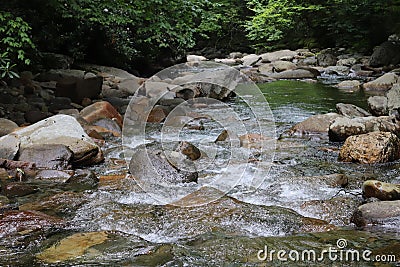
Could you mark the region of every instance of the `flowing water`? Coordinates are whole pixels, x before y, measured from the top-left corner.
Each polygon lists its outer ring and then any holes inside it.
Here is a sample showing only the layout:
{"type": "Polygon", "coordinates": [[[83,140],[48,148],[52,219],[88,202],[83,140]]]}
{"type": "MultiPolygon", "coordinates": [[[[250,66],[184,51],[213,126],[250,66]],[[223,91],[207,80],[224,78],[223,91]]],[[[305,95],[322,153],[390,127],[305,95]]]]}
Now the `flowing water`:
{"type": "MultiPolygon", "coordinates": [[[[400,230],[398,224],[357,230],[350,222],[351,214],[362,201],[360,188],[364,180],[371,178],[400,184],[400,163],[373,165],[345,164],[337,161],[339,144],[331,143],[325,138],[306,138],[284,138],[277,141],[274,158],[268,158],[268,166],[233,162],[233,172],[240,171],[240,164],[246,165],[247,171],[244,176],[254,172],[255,168],[264,169],[262,182],[255,191],[244,179],[236,183],[226,196],[206,205],[187,207],[179,207],[171,205],[158,205],[156,201],[143,191],[131,177],[121,178],[126,171],[123,161],[124,157],[120,140],[111,141],[104,150],[107,158],[107,164],[95,168],[96,172],[116,179],[101,179],[99,187],[94,190],[78,191],[88,199],[76,212],[69,213],[64,211],[63,216],[72,220],[66,230],[50,233],[28,246],[19,245],[17,238],[4,240],[0,244],[0,265],[23,266],[42,265],[35,255],[68,236],[78,233],[96,232],[106,237],[88,249],[79,257],[56,263],[47,262],[48,266],[265,266],[319,266],[323,264],[330,266],[392,266],[375,263],[338,260],[332,261],[327,258],[322,262],[284,262],[276,260],[272,262],[257,259],[257,252],[265,248],[279,250],[314,250],[318,252],[329,247],[336,247],[338,239],[346,239],[348,248],[361,251],[369,249],[375,254],[396,254],[400,259],[400,230]],[[332,183],[342,176],[348,177],[349,185],[343,188],[332,183]],[[329,225],[309,218],[326,220],[329,225]],[[332,231],[316,233],[328,229],[332,231]]],[[[337,102],[352,103],[365,108],[367,96],[362,92],[343,91],[322,83],[309,83],[294,81],[281,81],[259,85],[269,104],[274,115],[277,135],[284,133],[290,127],[312,115],[334,111],[337,102]]],[[[205,132],[213,141],[218,134],[217,127],[214,122],[205,122],[204,127],[211,130],[205,132]]],[[[192,143],[205,138],[203,133],[188,130],[184,133],[192,143]]],[[[212,171],[202,171],[199,181],[206,181],[218,174],[212,171]]],[[[210,187],[205,187],[202,192],[209,196],[218,195],[218,191],[210,187]]],[[[233,100],[227,104],[240,112],[243,103],[233,100]]],[[[202,148],[213,154],[212,149],[203,144],[202,148]]],[[[217,163],[223,166],[227,164],[222,157],[217,163]]],[[[197,201],[195,194],[191,200],[197,201]]],[[[225,149],[222,144],[222,155],[225,149]]]]}

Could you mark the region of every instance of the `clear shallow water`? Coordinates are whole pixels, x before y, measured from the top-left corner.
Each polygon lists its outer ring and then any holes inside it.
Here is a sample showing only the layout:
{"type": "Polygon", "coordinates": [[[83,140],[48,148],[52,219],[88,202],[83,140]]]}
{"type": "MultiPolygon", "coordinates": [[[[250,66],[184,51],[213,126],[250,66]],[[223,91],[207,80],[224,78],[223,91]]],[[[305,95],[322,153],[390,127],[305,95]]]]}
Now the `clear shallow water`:
{"type": "MultiPolygon", "coordinates": [[[[338,237],[349,241],[348,248],[361,249],[370,249],[377,253],[399,251],[399,227],[377,227],[358,232],[349,221],[352,212],[361,203],[360,188],[363,181],[370,178],[391,182],[400,183],[400,163],[371,166],[336,162],[338,145],[325,140],[310,140],[303,138],[278,140],[274,159],[266,165],[250,165],[254,168],[265,168],[264,180],[257,190],[241,185],[236,186],[226,197],[206,206],[187,208],[155,205],[155,201],[144,192],[131,178],[119,179],[101,184],[97,190],[86,192],[88,200],[72,217],[71,225],[63,232],[54,234],[36,246],[26,247],[0,246],[0,266],[14,262],[19,266],[43,265],[34,255],[65,237],[78,232],[107,231],[108,239],[103,243],[95,246],[78,258],[49,266],[97,266],[101,265],[118,266],[258,266],[266,264],[256,258],[257,252],[266,245],[275,249],[320,249],[335,244],[338,237]],[[342,228],[326,233],[300,234],[307,225],[302,216],[322,219],[342,228]],[[347,175],[350,184],[344,190],[331,184],[337,175],[347,175]]],[[[293,81],[282,81],[259,85],[270,105],[276,122],[278,134],[311,115],[334,111],[337,102],[352,103],[365,108],[367,96],[360,92],[346,92],[326,85],[293,81]]],[[[122,146],[116,140],[105,149],[108,164],[94,168],[100,174],[123,173],[127,168],[123,166],[111,168],[110,159],[123,160],[122,146]]],[[[186,131],[187,137],[196,142],[205,136],[195,131],[186,131]]],[[[345,262],[346,266],[381,266],[362,262],[345,262]]],[[[321,263],[291,263],[286,266],[320,266],[321,263]]],[[[240,102],[232,101],[229,105],[240,111],[240,102]]],[[[334,266],[343,266],[327,260],[323,265],[334,266]]],[[[281,266],[282,262],[276,261],[266,265],[281,266]]],[[[158,139],[157,134],[150,134],[151,138],[158,139]]],[[[209,126],[215,129],[216,125],[210,122],[209,126]]],[[[219,131],[209,132],[216,135],[219,131]]]]}

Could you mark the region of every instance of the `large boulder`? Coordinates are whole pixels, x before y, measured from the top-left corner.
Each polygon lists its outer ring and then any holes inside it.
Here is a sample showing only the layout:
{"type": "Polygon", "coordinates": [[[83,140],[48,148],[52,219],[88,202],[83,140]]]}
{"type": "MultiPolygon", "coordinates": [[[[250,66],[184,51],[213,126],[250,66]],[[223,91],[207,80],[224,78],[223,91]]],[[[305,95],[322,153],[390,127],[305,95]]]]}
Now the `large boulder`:
{"type": "Polygon", "coordinates": [[[329,127],[337,118],[342,117],[342,116],[336,113],[327,113],[329,114],[316,115],[312,116],[304,121],[299,123],[295,125],[289,130],[289,134],[292,135],[302,135],[328,133],[329,127]]]}
{"type": "Polygon", "coordinates": [[[367,164],[378,163],[382,163],[394,161],[400,158],[400,140],[397,136],[392,133],[388,132],[374,132],[365,134],[348,137],[340,151],[339,156],[339,161],[350,162],[354,162],[367,164]]]}
{"type": "Polygon", "coordinates": [[[392,64],[395,65],[400,63],[400,44],[396,44],[392,42],[387,41],[375,48],[373,53],[370,58],[369,63],[370,66],[374,67],[387,66],[392,64]]]}
{"type": "Polygon", "coordinates": [[[361,117],[366,117],[371,116],[371,114],[363,109],[359,107],[352,104],[349,104],[340,103],[336,104],[336,109],[338,113],[339,114],[350,118],[361,117]]]}
{"type": "Polygon", "coordinates": [[[387,73],[382,76],[370,82],[363,84],[363,88],[367,91],[371,91],[376,90],[381,91],[385,91],[391,88],[392,88],[393,85],[399,82],[399,77],[394,73],[387,73]]]}
{"type": "Polygon", "coordinates": [[[48,72],[40,75],[39,79],[42,81],[56,81],[56,90],[55,92],[56,96],[64,97],[68,97],[74,102],[81,103],[84,98],[96,98],[101,92],[102,88],[103,78],[92,73],[88,73],[82,70],[57,69],[59,70],[51,70],[48,72]]]}
{"type": "Polygon", "coordinates": [[[392,225],[398,225],[400,218],[400,199],[395,201],[383,201],[373,202],[361,205],[354,213],[351,219],[351,221],[359,227],[363,227],[369,225],[376,225],[378,224],[383,225],[387,224],[392,225]]]}
{"type": "MultiPolygon", "coordinates": [[[[97,163],[104,159],[101,150],[85,132],[77,120],[71,116],[65,115],[56,115],[14,132],[12,135],[19,143],[19,147],[20,151],[27,149],[42,147],[47,147],[50,145],[64,145],[73,153],[72,164],[79,165],[85,165],[97,163]]],[[[15,142],[9,142],[10,135],[8,135],[0,138],[0,147],[4,147],[13,150],[15,146],[15,142]]],[[[46,153],[41,152],[43,156],[46,153]]],[[[68,153],[62,153],[67,156],[68,153]]]]}
{"type": "Polygon", "coordinates": [[[387,97],[383,96],[372,96],[368,98],[368,106],[371,113],[375,116],[386,116],[389,114],[388,111],[388,101],[387,97]]]}
{"type": "Polygon", "coordinates": [[[355,118],[341,117],[336,119],[329,127],[329,137],[330,141],[344,141],[350,136],[362,134],[379,131],[386,132],[391,132],[400,135],[400,125],[393,122],[393,118],[388,116],[375,117],[369,116],[371,117],[361,117],[355,118]]]}

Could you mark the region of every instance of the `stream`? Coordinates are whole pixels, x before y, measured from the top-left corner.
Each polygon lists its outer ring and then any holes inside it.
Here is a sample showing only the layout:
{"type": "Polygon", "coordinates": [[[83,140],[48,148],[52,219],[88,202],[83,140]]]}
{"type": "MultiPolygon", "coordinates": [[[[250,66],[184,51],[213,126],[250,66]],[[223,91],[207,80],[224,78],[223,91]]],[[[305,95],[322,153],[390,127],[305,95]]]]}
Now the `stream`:
{"type": "MultiPolygon", "coordinates": [[[[400,183],[400,163],[366,165],[337,162],[340,144],[331,142],[325,137],[287,137],[277,140],[274,156],[266,160],[269,164],[254,165],[250,163],[228,162],[221,156],[216,163],[224,168],[229,165],[233,178],[236,172],[244,168],[244,176],[254,172],[263,177],[255,186],[246,184],[245,178],[233,184],[227,195],[221,198],[219,192],[214,187],[204,186],[201,191],[215,201],[205,205],[193,205],[188,207],[161,205],[146,193],[127,172],[121,140],[117,138],[109,140],[103,149],[106,157],[106,163],[92,168],[101,178],[97,189],[71,188],[57,183],[46,185],[51,192],[73,191],[84,196],[86,200],[76,211],[62,210],[56,214],[70,220],[68,227],[37,238],[35,242],[27,242],[22,236],[3,239],[0,243],[0,266],[43,266],[37,255],[63,238],[79,233],[98,232],[91,240],[100,240],[76,258],[58,262],[47,261],[46,266],[246,266],[319,266],[323,264],[330,266],[396,266],[382,263],[361,261],[330,260],[326,257],[320,261],[280,261],[276,259],[272,261],[257,259],[257,253],[267,247],[271,250],[311,250],[320,251],[329,247],[336,247],[338,238],[347,242],[343,249],[371,250],[373,255],[384,254],[396,254],[400,259],[400,229],[398,225],[373,226],[362,230],[356,229],[350,220],[353,211],[362,203],[361,188],[362,182],[370,178],[392,183],[400,183]],[[334,183],[345,176],[349,184],[343,188],[334,183]],[[256,168],[264,169],[258,173],[256,168]]],[[[366,109],[368,95],[361,91],[347,91],[338,89],[329,85],[329,80],[323,80],[316,83],[293,81],[280,81],[258,85],[268,102],[274,118],[277,137],[294,125],[313,115],[335,111],[335,103],[351,103],[366,109]]],[[[198,145],[208,153],[226,153],[223,143],[218,150],[198,141],[207,138],[213,141],[223,127],[213,122],[204,122],[205,131],[186,130],[183,134],[188,140],[198,145]]],[[[219,174],[213,169],[204,167],[198,178],[201,183],[209,185],[211,177],[219,174]]],[[[246,113],[240,101],[232,99],[226,104],[238,112],[246,113]]],[[[31,202],[30,196],[18,199],[20,204],[31,202]]],[[[194,192],[189,200],[193,203],[200,201],[194,192]]],[[[151,132],[158,130],[149,128],[149,138],[159,138],[151,132]]],[[[44,196],[35,195],[36,200],[44,196]]],[[[261,159],[255,154],[256,161],[261,159]]]]}

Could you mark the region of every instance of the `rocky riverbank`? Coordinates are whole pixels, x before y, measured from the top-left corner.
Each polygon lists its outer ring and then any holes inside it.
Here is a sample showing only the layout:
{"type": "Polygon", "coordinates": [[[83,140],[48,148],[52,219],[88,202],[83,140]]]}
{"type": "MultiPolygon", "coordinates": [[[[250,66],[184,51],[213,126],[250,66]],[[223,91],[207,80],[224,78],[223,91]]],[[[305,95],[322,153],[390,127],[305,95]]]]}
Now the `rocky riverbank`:
{"type": "MultiPolygon", "coordinates": [[[[233,96],[224,86],[178,86],[193,80],[202,81],[204,74],[187,74],[173,79],[154,78],[146,80],[119,69],[92,65],[81,65],[79,69],[54,69],[37,74],[26,72],[21,74],[21,78],[0,89],[0,136],[0,236],[4,239],[0,245],[11,252],[14,246],[40,246],[42,252],[34,255],[35,259],[49,263],[73,259],[88,253],[91,247],[105,243],[110,239],[126,239],[120,231],[130,234],[129,226],[139,227],[137,231],[156,235],[154,229],[174,224],[175,218],[181,218],[181,228],[173,230],[173,234],[193,238],[222,229],[228,225],[232,228],[228,234],[258,236],[259,229],[268,227],[273,235],[290,235],[294,233],[336,231],[337,226],[349,226],[351,221],[356,227],[367,227],[371,225],[392,225],[399,220],[399,185],[368,179],[362,186],[363,197],[337,197],[327,200],[306,200],[301,208],[304,213],[319,211],[317,220],[285,207],[254,205],[229,197],[224,197],[206,207],[185,208],[150,206],[142,204],[126,206],[123,201],[116,203],[109,201],[99,210],[92,196],[128,190],[135,195],[143,193],[137,185],[132,185],[121,146],[123,119],[125,113],[142,115],[141,110],[151,107],[145,120],[153,125],[161,125],[175,107],[194,97],[206,97],[224,101],[233,96]],[[99,229],[75,224],[76,211],[83,206],[85,224],[101,224],[104,218],[112,218],[112,222],[120,220],[131,225],[115,227],[118,231],[79,232],[99,229]],[[59,257],[63,250],[69,251],[73,242],[79,243],[79,249],[73,253],[59,257]],[[67,230],[71,235],[57,238],[59,247],[50,239],[67,230]],[[162,94],[155,104],[151,101],[162,94]],[[137,217],[132,221],[132,213],[137,217]]],[[[341,149],[324,151],[330,156],[334,155],[343,164],[387,164],[400,159],[400,124],[399,119],[400,81],[396,67],[377,62],[378,58],[346,53],[340,50],[329,49],[316,53],[303,49],[295,51],[285,50],[258,55],[229,54],[229,58],[208,60],[200,56],[188,56],[188,65],[192,66],[201,61],[213,61],[231,65],[257,82],[269,82],[281,79],[295,79],[311,82],[328,79],[335,82],[340,89],[349,91],[364,90],[372,95],[368,101],[369,111],[343,102],[337,104],[337,113],[315,115],[294,126],[280,137],[277,148],[284,156],[272,164],[285,164],[285,149],[294,149],[298,144],[293,140],[314,137],[329,140],[341,149]]],[[[319,185],[330,189],[349,188],[349,178],[345,175],[334,174],[330,176],[296,177],[291,183],[311,186],[319,185]]],[[[253,133],[239,137],[240,148],[252,150],[250,164],[264,160],[257,152],[260,142],[268,142],[270,138],[253,133]]],[[[151,159],[159,163],[172,176],[174,182],[197,182],[198,176],[184,174],[155,152],[151,159]]],[[[194,121],[198,114],[177,117],[192,131],[203,131],[210,118],[203,117],[194,121]]],[[[205,153],[189,143],[182,143],[179,151],[191,161],[199,160],[205,153]]],[[[221,70],[211,72],[215,76],[224,80],[237,81],[221,70]]],[[[215,142],[224,142],[230,134],[222,132],[216,137],[215,142]]],[[[136,153],[139,160],[132,163],[140,175],[140,154],[136,153]]],[[[205,195],[222,194],[207,189],[205,195]]],[[[197,201],[196,196],[190,196],[188,201],[197,201]]],[[[361,181],[351,182],[351,186],[359,185],[361,181]]],[[[147,254],[158,256],[159,250],[147,254]]],[[[110,231],[115,228],[101,227],[110,231]]]]}

